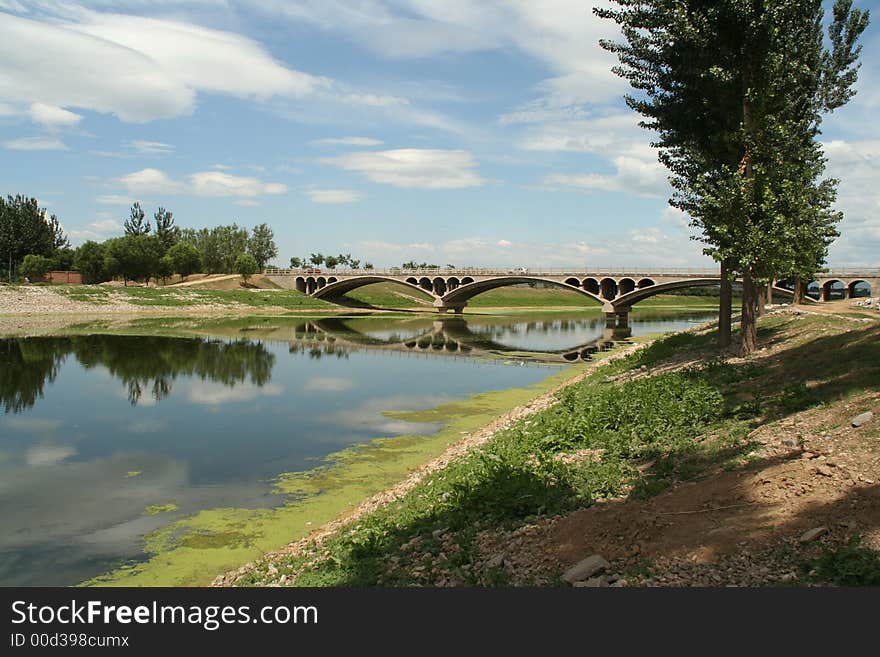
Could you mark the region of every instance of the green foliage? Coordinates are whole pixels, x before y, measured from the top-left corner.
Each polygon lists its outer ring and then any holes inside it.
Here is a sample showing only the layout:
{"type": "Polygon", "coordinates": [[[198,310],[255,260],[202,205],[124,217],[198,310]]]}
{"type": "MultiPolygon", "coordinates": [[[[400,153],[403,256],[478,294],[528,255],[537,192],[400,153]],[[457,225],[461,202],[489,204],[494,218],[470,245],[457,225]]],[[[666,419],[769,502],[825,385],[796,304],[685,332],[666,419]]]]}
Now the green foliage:
{"type": "Polygon", "coordinates": [[[176,245],[180,238],[180,229],[174,225],[173,213],[160,206],[154,215],[154,219],[156,226],[156,234],[160,241],[166,254],[172,247],[176,245]]]}
{"type": "Polygon", "coordinates": [[[327,268],[330,269],[335,269],[340,263],[339,259],[335,256],[327,256],[324,261],[327,268]]]}
{"type": "Polygon", "coordinates": [[[296,257],[290,257],[290,269],[297,269],[302,267],[304,263],[303,259],[296,257]]]}
{"type": "Polygon", "coordinates": [[[817,0],[742,3],[737,0],[721,0],[711,3],[671,0],[636,3],[629,0],[613,0],[617,8],[594,9],[595,14],[618,23],[624,38],[622,42],[601,41],[601,46],[618,56],[621,64],[614,72],[628,80],[639,95],[625,97],[628,105],[646,118],[642,126],[658,132],[659,159],[671,171],[674,194],[670,203],[688,213],[701,231],[706,253],[744,276],[742,340],[744,354],[752,352],[755,342],[756,286],[776,276],[810,276],[823,262],[842,215],[830,208],[836,199],[836,180],[823,178],[826,163],[818,139],[823,114],[842,106],[854,93],[859,53],[857,42],[868,23],[868,11],[853,10],[851,0],[837,0],[829,30],[831,50],[824,48],[822,30],[823,4],[817,0]]]}
{"type": "Polygon", "coordinates": [[[167,254],[159,259],[157,268],[155,274],[163,279],[163,284],[174,272],[174,262],[171,256],[167,254]]]}
{"type": "Polygon", "coordinates": [[[186,242],[181,242],[171,247],[166,255],[171,258],[173,271],[177,272],[184,279],[190,275],[199,272],[202,266],[202,260],[201,255],[197,248],[192,243],[186,242]]]}
{"type": "Polygon", "coordinates": [[[309,262],[313,265],[317,267],[323,264],[325,260],[325,255],[318,253],[310,254],[309,262]]]}
{"type": "Polygon", "coordinates": [[[242,276],[242,278],[246,281],[252,276],[260,271],[258,264],[254,257],[248,254],[239,255],[234,264],[234,271],[242,276]]]}
{"type": "Polygon", "coordinates": [[[278,250],[274,240],[274,234],[271,228],[267,224],[263,223],[255,226],[247,243],[247,253],[253,257],[257,263],[259,270],[263,270],[270,260],[278,255],[278,250]]]}
{"type": "Polygon", "coordinates": [[[14,197],[8,196],[5,200],[0,196],[0,268],[7,272],[11,264],[13,269],[19,266],[26,255],[36,255],[52,257],[56,250],[67,246],[67,240],[56,217],[47,217],[45,209],[39,207],[37,199],[18,195],[14,197]]]}
{"type": "Polygon", "coordinates": [[[825,583],[831,583],[843,586],[880,586],[880,554],[876,551],[865,548],[860,545],[861,540],[859,536],[854,536],[847,545],[826,551],[819,557],[803,564],[802,570],[814,581],[825,583]]]}
{"type": "Polygon", "coordinates": [[[139,202],[135,202],[130,209],[130,217],[124,221],[124,231],[126,236],[138,236],[150,234],[151,228],[148,220],[145,220],[145,214],[139,202]]]}
{"type": "Polygon", "coordinates": [[[81,245],[76,251],[74,261],[74,265],[81,274],[83,278],[83,282],[89,284],[101,282],[110,277],[106,274],[105,261],[105,250],[104,245],[90,240],[81,245]]]}
{"type": "Polygon", "coordinates": [[[142,234],[133,234],[110,240],[104,243],[105,251],[105,270],[109,273],[121,275],[125,281],[130,280],[149,280],[159,270],[159,261],[162,256],[162,244],[157,236],[142,234]]]}
{"type": "Polygon", "coordinates": [[[56,250],[50,261],[50,270],[57,271],[70,271],[74,269],[74,264],[76,255],[76,251],[69,247],[64,247],[56,250]]]}
{"type": "Polygon", "coordinates": [[[42,280],[44,276],[51,269],[51,261],[46,257],[38,255],[26,255],[24,258],[20,267],[20,274],[25,277],[29,278],[32,282],[36,282],[42,280]]]}
{"type": "Polygon", "coordinates": [[[248,230],[235,224],[198,229],[181,229],[180,241],[192,244],[197,248],[201,256],[203,270],[207,273],[229,273],[234,272],[234,264],[238,256],[246,253],[248,244],[248,230]]]}

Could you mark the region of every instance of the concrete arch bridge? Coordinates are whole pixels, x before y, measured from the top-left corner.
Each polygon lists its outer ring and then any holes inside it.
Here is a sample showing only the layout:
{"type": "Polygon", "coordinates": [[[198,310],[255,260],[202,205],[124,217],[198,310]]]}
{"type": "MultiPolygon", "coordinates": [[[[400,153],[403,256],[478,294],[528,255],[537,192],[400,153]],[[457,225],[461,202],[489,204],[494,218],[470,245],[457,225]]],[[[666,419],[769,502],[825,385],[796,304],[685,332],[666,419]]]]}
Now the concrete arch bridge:
{"type": "MultiPolygon", "coordinates": [[[[501,269],[458,269],[404,270],[394,268],[385,270],[343,270],[324,273],[316,270],[267,270],[266,275],[279,286],[331,301],[363,286],[384,282],[392,282],[432,296],[435,308],[441,313],[451,311],[460,314],[473,297],[493,289],[520,284],[543,284],[573,291],[601,304],[607,317],[616,318],[617,326],[626,326],[628,314],[634,304],[661,293],[675,290],[720,284],[720,271],[715,269],[611,269],[579,272],[574,269],[509,270],[501,269]]],[[[828,300],[836,286],[842,285],[850,296],[867,287],[870,295],[880,289],[880,269],[841,269],[825,273],[815,282],[823,292],[820,300],[828,300]]],[[[792,296],[792,288],[783,281],[775,281],[771,290],[782,295],[792,296]]]]}

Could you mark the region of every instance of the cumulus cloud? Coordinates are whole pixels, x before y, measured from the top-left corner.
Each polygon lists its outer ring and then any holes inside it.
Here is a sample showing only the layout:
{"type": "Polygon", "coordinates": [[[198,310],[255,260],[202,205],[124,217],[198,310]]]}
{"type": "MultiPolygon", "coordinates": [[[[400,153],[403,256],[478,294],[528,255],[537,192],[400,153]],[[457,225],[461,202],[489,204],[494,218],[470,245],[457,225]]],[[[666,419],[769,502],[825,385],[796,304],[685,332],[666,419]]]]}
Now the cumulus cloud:
{"type": "Polygon", "coordinates": [[[351,153],[337,157],[325,158],[321,161],[342,169],[359,173],[374,182],[404,188],[437,189],[457,189],[483,186],[486,182],[476,171],[477,163],[469,152],[461,150],[398,149],[384,151],[351,153]]]}
{"type": "Polygon", "coordinates": [[[288,68],[274,59],[258,44],[237,34],[209,29],[177,21],[80,11],[76,19],[47,22],[6,14],[0,22],[0,98],[30,102],[57,110],[40,112],[43,118],[73,121],[73,117],[58,113],[61,107],[76,107],[114,114],[124,121],[141,122],[184,115],[193,112],[197,92],[211,92],[264,100],[277,96],[296,98],[312,94],[331,85],[329,80],[288,68]]]}
{"type": "Polygon", "coordinates": [[[31,105],[29,111],[29,115],[33,121],[49,128],[65,127],[77,125],[82,120],[82,116],[59,107],[38,102],[31,105]]]}
{"type": "MultiPolygon", "coordinates": [[[[102,241],[112,236],[122,234],[123,230],[123,226],[116,220],[108,218],[104,218],[87,224],[86,229],[73,229],[68,231],[70,236],[76,241],[84,241],[91,240],[102,241]]],[[[131,201],[126,197],[122,197],[124,200],[118,205],[130,205],[131,201]]],[[[97,202],[101,203],[100,196],[97,202]]]]}
{"type": "Polygon", "coordinates": [[[9,150],[26,151],[50,151],[69,150],[67,146],[59,139],[52,137],[26,137],[3,141],[3,147],[9,150]]]}
{"type": "MultiPolygon", "coordinates": [[[[220,171],[206,171],[194,173],[188,177],[186,182],[175,180],[162,170],[151,168],[147,168],[121,177],[116,181],[125,187],[130,195],[137,196],[156,194],[189,194],[208,197],[237,197],[250,198],[266,195],[284,194],[287,190],[287,186],[280,183],[264,182],[254,177],[233,175],[220,171]]],[[[124,197],[111,195],[104,198],[111,202],[124,197]]]]}
{"type": "Polygon", "coordinates": [[[322,204],[344,204],[357,202],[360,198],[360,194],[356,190],[340,189],[313,189],[306,192],[312,202],[322,204]]]}

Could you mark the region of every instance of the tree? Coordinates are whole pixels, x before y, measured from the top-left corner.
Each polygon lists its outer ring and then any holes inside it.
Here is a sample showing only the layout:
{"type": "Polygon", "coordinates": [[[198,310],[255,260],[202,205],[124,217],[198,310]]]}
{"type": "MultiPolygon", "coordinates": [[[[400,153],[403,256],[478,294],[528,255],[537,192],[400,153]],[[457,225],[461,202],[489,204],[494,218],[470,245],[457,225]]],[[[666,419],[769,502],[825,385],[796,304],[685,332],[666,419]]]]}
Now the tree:
{"type": "Polygon", "coordinates": [[[104,258],[105,260],[105,250],[102,244],[92,241],[87,241],[76,250],[74,261],[74,266],[81,274],[83,278],[83,282],[91,284],[106,280],[104,258]]]}
{"type": "Polygon", "coordinates": [[[124,229],[125,235],[130,236],[146,235],[150,233],[151,229],[149,221],[145,221],[145,214],[139,202],[136,202],[131,206],[129,219],[125,220],[124,225],[124,229]]]}
{"type": "Polygon", "coordinates": [[[310,254],[309,262],[316,267],[322,265],[325,261],[325,256],[319,253],[310,254]]]}
{"type": "Polygon", "coordinates": [[[0,196],[0,267],[7,270],[10,279],[26,254],[52,257],[56,248],[56,243],[65,244],[66,240],[61,232],[57,219],[47,218],[45,209],[40,208],[36,198],[30,198],[18,194],[14,197],[8,196],[5,200],[0,196]]]}
{"type": "Polygon", "coordinates": [[[156,228],[156,234],[162,244],[163,248],[166,253],[180,240],[180,229],[174,225],[173,213],[160,206],[154,215],[154,219],[156,228]]]}
{"type": "Polygon", "coordinates": [[[348,263],[350,268],[355,270],[359,268],[361,263],[361,261],[357,259],[352,259],[349,255],[349,259],[348,263]]]}
{"type": "Polygon", "coordinates": [[[23,259],[20,269],[20,273],[23,277],[27,277],[31,282],[41,281],[50,269],[51,263],[49,259],[40,255],[26,255],[23,259]]]}
{"type": "Polygon", "coordinates": [[[201,269],[202,263],[201,255],[198,250],[193,244],[186,242],[181,242],[170,248],[167,254],[171,259],[172,263],[173,271],[177,272],[184,280],[190,275],[197,272],[201,269]]]}
{"type": "Polygon", "coordinates": [[[241,275],[246,283],[250,277],[259,272],[260,269],[256,260],[251,254],[244,254],[239,256],[238,256],[234,264],[234,268],[235,272],[241,275]]]}
{"type": "Polygon", "coordinates": [[[172,258],[169,254],[165,254],[159,259],[155,275],[162,278],[163,284],[166,284],[167,278],[174,273],[174,262],[172,258]]]}
{"type": "Polygon", "coordinates": [[[374,268],[373,264],[369,262],[366,262],[364,265],[364,269],[367,270],[373,270],[374,268]]]}
{"type": "Polygon", "coordinates": [[[52,235],[52,251],[54,252],[63,249],[67,249],[70,247],[70,243],[56,215],[52,214],[48,221],[48,227],[52,235]]]}
{"type": "Polygon", "coordinates": [[[278,255],[278,250],[274,240],[274,234],[271,228],[265,223],[255,226],[247,243],[247,251],[256,261],[260,270],[264,269],[266,265],[270,260],[278,255]]]}
{"type": "MultiPolygon", "coordinates": [[[[129,235],[104,242],[107,254],[115,263],[115,271],[122,275],[125,282],[129,280],[143,280],[147,282],[159,269],[159,261],[162,256],[162,245],[157,236],[140,234],[141,235],[129,235]]],[[[105,256],[105,266],[114,264],[108,262],[105,256]]]]}
{"type": "Polygon", "coordinates": [[[338,258],[335,256],[327,256],[325,259],[325,263],[328,268],[332,270],[336,268],[340,264],[338,258]]]}
{"type": "Polygon", "coordinates": [[[74,269],[74,264],[76,253],[74,249],[67,247],[56,250],[54,254],[50,259],[50,269],[54,271],[69,271],[74,269]]]}
{"type": "Polygon", "coordinates": [[[758,289],[767,281],[823,254],[840,215],[831,211],[836,181],[820,180],[825,166],[817,138],[822,114],[842,105],[852,96],[860,48],[856,44],[867,23],[867,12],[852,11],[852,0],[837,0],[830,31],[832,50],[825,50],[822,40],[822,10],[820,0],[762,1],[721,0],[713,3],[673,0],[613,0],[621,9],[593,9],[598,15],[615,21],[621,27],[625,42],[600,41],[602,47],[617,54],[622,65],[613,70],[629,81],[640,97],[626,96],[627,104],[646,118],[641,126],[658,132],[659,160],[670,169],[674,191],[670,204],[687,212],[701,231],[706,253],[720,262],[725,273],[743,278],[742,351],[745,356],[755,350],[758,289]]]}
{"type": "Polygon", "coordinates": [[[290,257],[290,269],[297,269],[303,267],[303,260],[298,257],[290,257]]]}

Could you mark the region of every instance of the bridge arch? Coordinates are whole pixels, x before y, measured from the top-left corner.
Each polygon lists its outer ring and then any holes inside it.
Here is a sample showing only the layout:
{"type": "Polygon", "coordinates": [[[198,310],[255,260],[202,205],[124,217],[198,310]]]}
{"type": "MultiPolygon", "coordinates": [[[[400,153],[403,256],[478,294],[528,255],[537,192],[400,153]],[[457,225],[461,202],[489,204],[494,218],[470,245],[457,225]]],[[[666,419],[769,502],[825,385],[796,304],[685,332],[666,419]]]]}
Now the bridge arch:
{"type": "Polygon", "coordinates": [[[613,278],[604,278],[600,281],[601,297],[605,300],[610,301],[615,299],[618,295],[618,284],[613,278]]]}
{"type": "Polygon", "coordinates": [[[598,297],[600,293],[600,285],[598,280],[594,278],[586,278],[582,283],[583,289],[589,293],[598,297]]]}
{"type": "Polygon", "coordinates": [[[317,298],[330,298],[342,296],[347,293],[361,287],[377,283],[385,282],[394,283],[401,286],[411,288],[416,291],[424,293],[431,291],[421,288],[418,284],[413,284],[408,280],[405,282],[399,279],[391,277],[379,275],[372,276],[361,276],[354,278],[339,280],[329,283],[319,289],[317,287],[317,283],[314,283],[315,290],[310,288],[308,281],[314,281],[311,277],[306,281],[308,293],[313,294],[317,298]]]}
{"type": "Polygon", "coordinates": [[[509,275],[484,279],[476,282],[468,278],[462,279],[462,286],[443,295],[440,300],[447,304],[461,304],[482,293],[499,288],[522,284],[539,283],[571,291],[601,303],[604,301],[600,297],[585,290],[560,281],[540,277],[528,276],[515,276],[509,275]],[[464,284],[469,279],[470,283],[464,284]]]}
{"type": "Polygon", "coordinates": [[[441,277],[436,277],[433,281],[433,286],[432,291],[435,295],[442,296],[447,293],[447,285],[445,280],[441,277]]]}
{"type": "Polygon", "coordinates": [[[847,287],[843,281],[838,279],[830,279],[821,283],[821,300],[826,301],[830,300],[834,291],[838,290],[842,291],[844,298],[846,295],[847,287]]]}
{"type": "Polygon", "coordinates": [[[633,291],[636,287],[636,283],[633,279],[629,278],[622,278],[618,283],[618,288],[619,294],[623,295],[633,291]]]}
{"type": "Polygon", "coordinates": [[[295,279],[295,287],[296,291],[303,293],[307,293],[306,279],[301,276],[295,279]]]}
{"type": "Polygon", "coordinates": [[[856,298],[857,294],[856,293],[860,284],[865,287],[861,289],[867,288],[867,295],[857,295],[871,297],[874,295],[875,291],[869,282],[861,279],[857,279],[849,282],[847,289],[849,298],[856,298]]]}
{"type": "Polygon", "coordinates": [[[615,307],[620,307],[627,308],[638,302],[664,292],[692,287],[702,287],[714,285],[720,285],[720,278],[694,278],[665,283],[655,284],[641,288],[637,288],[630,292],[617,297],[611,301],[615,307]]]}
{"type": "Polygon", "coordinates": [[[642,289],[655,285],[655,281],[650,278],[643,278],[638,281],[637,288],[642,289]]]}

